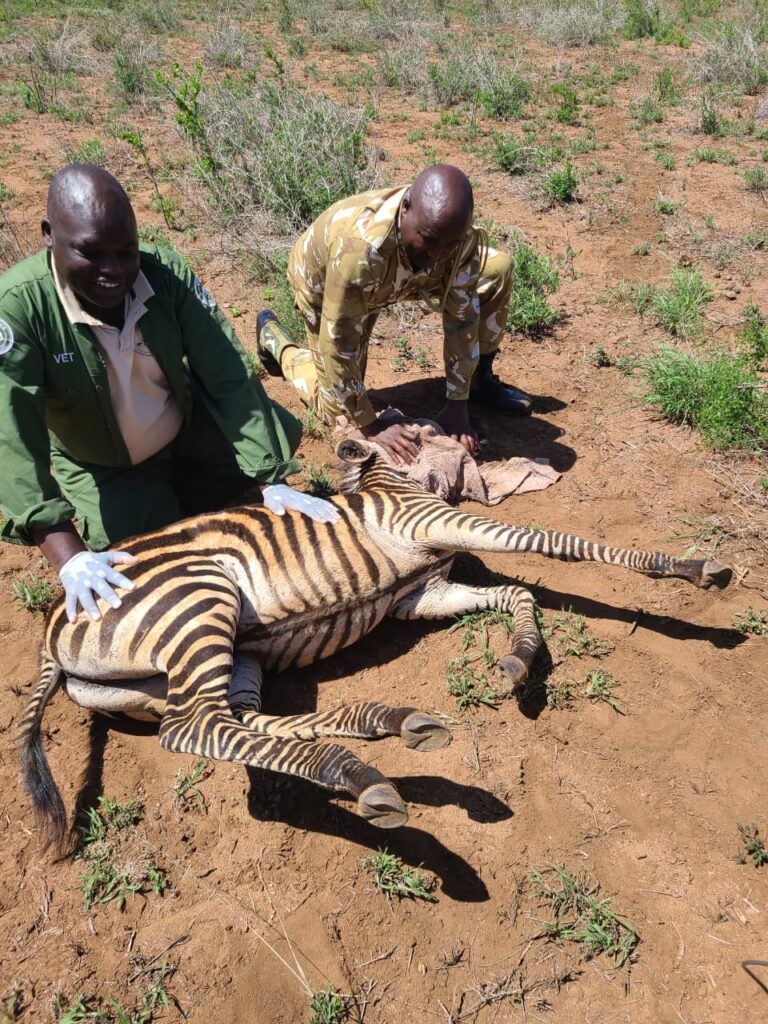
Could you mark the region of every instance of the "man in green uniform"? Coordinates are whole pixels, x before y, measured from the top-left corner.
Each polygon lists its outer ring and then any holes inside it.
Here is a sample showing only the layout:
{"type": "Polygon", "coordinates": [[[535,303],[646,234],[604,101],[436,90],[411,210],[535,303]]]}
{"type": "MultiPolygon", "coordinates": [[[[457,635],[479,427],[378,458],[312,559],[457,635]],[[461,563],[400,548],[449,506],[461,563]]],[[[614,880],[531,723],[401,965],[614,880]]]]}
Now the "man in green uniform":
{"type": "Polygon", "coordinates": [[[38,546],[63,580],[70,620],[75,621],[78,601],[94,619],[100,617],[94,594],[115,608],[121,604],[113,588],[133,586],[112,566],[132,560],[125,552],[101,550],[131,535],[161,527],[192,513],[218,508],[259,482],[265,505],[280,514],[292,507],[325,521],[334,520],[334,507],[279,483],[301,466],[293,457],[301,435],[300,421],[270,400],[250,369],[245,352],[214,300],[176,252],[139,244],[135,216],[124,190],[109,173],[98,167],[79,165],[65,168],[52,179],[42,231],[45,249],[0,276],[0,448],[4,454],[0,481],[1,539],[38,546]]]}
{"type": "Polygon", "coordinates": [[[329,426],[341,415],[390,451],[396,460],[411,461],[416,452],[413,431],[399,424],[381,431],[364,384],[369,339],[380,309],[398,301],[424,300],[443,316],[446,405],[434,418],[472,452],[478,440],[468,418],[468,398],[513,413],[530,413],[531,398],[499,380],[491,369],[505,329],[512,282],[511,257],[490,248],[484,231],[472,225],[473,197],[470,181],[457,166],[437,165],[424,170],[410,187],[368,192],[337,203],[320,216],[295,243],[287,268],[297,307],[304,319],[309,347],[303,350],[286,334],[270,311],[262,311],[257,319],[258,351],[268,371],[286,376],[329,426]]]}

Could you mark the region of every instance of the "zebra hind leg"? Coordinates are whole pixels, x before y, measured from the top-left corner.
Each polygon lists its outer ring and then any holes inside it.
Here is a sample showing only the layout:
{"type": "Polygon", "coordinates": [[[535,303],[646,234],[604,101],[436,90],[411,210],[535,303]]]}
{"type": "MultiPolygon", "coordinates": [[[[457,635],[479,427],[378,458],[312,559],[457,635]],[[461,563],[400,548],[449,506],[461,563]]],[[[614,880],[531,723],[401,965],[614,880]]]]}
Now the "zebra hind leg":
{"type": "Polygon", "coordinates": [[[309,740],[325,737],[375,739],[399,735],[406,747],[423,751],[439,750],[450,742],[450,732],[443,722],[434,717],[410,707],[393,708],[376,702],[364,702],[329,711],[281,717],[249,712],[242,714],[242,723],[262,735],[309,740]]]}
{"type": "Polygon", "coordinates": [[[510,614],[515,620],[510,652],[500,659],[498,664],[514,687],[519,687],[526,679],[535,656],[542,642],[535,615],[535,603],[531,594],[525,588],[509,585],[487,588],[461,585],[440,578],[433,579],[401,600],[390,614],[400,619],[427,618],[440,618],[467,614],[490,609],[497,609],[510,614]]]}
{"type": "MultiPolygon", "coordinates": [[[[237,762],[307,779],[325,788],[350,795],[357,800],[357,812],[377,827],[394,828],[405,824],[408,817],[405,805],[391,782],[377,770],[367,765],[342,746],[268,735],[260,735],[233,714],[228,704],[229,670],[208,676],[196,694],[190,693],[190,686],[178,681],[177,672],[169,671],[169,694],[167,707],[159,731],[159,740],[164,749],[210,759],[237,762]]],[[[244,718],[258,717],[258,712],[242,712],[244,718]]]]}

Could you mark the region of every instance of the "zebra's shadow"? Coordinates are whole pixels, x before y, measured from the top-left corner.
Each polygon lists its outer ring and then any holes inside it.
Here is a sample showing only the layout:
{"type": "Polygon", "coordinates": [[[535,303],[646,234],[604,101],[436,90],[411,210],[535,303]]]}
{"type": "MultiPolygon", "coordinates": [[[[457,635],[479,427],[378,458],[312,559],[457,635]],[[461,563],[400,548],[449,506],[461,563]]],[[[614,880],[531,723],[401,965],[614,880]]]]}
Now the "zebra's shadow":
{"type": "MultiPolygon", "coordinates": [[[[442,894],[458,902],[483,902],[491,898],[486,885],[473,867],[461,856],[446,846],[432,834],[411,825],[389,831],[376,828],[344,806],[338,797],[305,780],[285,777],[271,771],[247,768],[250,788],[247,798],[249,812],[255,820],[265,823],[280,822],[294,828],[328,836],[340,842],[346,841],[366,850],[376,850],[385,846],[389,852],[401,857],[407,863],[421,865],[440,879],[442,894]]],[[[512,814],[508,807],[490,794],[475,787],[460,785],[445,779],[420,776],[392,780],[406,800],[438,804],[451,803],[474,807],[470,815],[476,820],[499,820],[512,814]],[[490,812],[481,810],[483,799],[493,817],[482,817],[490,812]]]]}

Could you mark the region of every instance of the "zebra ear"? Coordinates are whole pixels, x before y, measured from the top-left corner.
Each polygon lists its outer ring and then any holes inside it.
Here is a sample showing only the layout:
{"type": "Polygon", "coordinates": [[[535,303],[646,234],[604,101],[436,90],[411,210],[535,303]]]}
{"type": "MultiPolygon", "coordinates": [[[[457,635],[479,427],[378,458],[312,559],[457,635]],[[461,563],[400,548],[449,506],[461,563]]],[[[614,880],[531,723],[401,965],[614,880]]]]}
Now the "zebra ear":
{"type": "Polygon", "coordinates": [[[356,465],[362,465],[372,458],[375,453],[373,448],[364,441],[353,439],[347,439],[342,441],[336,446],[335,451],[336,455],[343,461],[349,464],[356,465]]]}

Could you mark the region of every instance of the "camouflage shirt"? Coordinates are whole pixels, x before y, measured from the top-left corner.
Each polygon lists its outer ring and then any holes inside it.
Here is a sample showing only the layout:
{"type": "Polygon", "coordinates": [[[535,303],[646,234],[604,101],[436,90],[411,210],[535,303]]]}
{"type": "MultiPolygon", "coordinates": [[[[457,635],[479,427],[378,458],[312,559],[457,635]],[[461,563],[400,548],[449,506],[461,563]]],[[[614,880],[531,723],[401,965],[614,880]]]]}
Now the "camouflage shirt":
{"type": "Polygon", "coordinates": [[[338,202],[329,208],[298,238],[289,260],[288,277],[313,335],[313,346],[324,362],[327,377],[333,382],[335,403],[352,421],[363,427],[376,418],[364,387],[361,355],[365,319],[385,306],[401,301],[422,299],[443,315],[444,351],[447,398],[466,400],[479,353],[478,340],[479,301],[476,288],[487,256],[487,242],[483,230],[471,226],[457,252],[422,272],[413,270],[399,242],[399,211],[407,187],[367,192],[338,202]]]}

